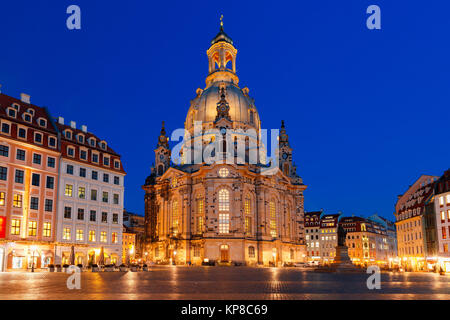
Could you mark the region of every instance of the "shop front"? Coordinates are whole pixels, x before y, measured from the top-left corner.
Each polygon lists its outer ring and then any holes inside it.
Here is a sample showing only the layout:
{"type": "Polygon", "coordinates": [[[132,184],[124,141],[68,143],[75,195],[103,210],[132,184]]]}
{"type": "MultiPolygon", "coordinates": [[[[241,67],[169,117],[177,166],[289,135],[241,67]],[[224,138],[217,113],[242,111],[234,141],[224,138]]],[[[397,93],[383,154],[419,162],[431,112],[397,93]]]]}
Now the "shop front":
{"type": "Polygon", "coordinates": [[[5,251],[6,268],[5,269],[9,271],[21,271],[41,269],[47,268],[51,264],[53,263],[54,255],[53,250],[48,246],[30,245],[24,244],[10,243],[5,251]]]}

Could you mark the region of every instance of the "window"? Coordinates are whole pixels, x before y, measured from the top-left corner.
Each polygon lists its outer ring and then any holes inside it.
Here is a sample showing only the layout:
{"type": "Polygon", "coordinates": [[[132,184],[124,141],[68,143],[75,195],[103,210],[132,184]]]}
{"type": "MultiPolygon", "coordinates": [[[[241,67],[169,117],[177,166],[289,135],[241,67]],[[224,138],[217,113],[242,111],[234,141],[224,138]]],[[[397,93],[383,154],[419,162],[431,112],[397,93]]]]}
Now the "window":
{"type": "Polygon", "coordinates": [[[247,216],[245,218],[245,234],[247,235],[251,235],[252,233],[252,224],[251,217],[247,216]]]}
{"type": "Polygon", "coordinates": [[[249,258],[254,258],[255,256],[255,248],[253,246],[249,246],[248,248],[248,252],[249,258]]]}
{"type": "Polygon", "coordinates": [[[81,199],[85,199],[85,187],[79,187],[78,190],[78,197],[81,199]]]}
{"type": "Polygon", "coordinates": [[[95,222],[96,220],[96,212],[95,210],[91,210],[90,213],[90,220],[91,222],[95,222]]]}
{"type": "Polygon", "coordinates": [[[56,147],[56,138],[54,137],[49,137],[49,146],[52,147],[56,147]]]}
{"type": "Polygon", "coordinates": [[[114,224],[118,224],[119,220],[119,216],[116,212],[115,214],[114,212],[112,221],[114,224]]]}
{"type": "Polygon", "coordinates": [[[23,184],[24,180],[24,171],[22,170],[16,170],[15,173],[15,183],[18,183],[23,184]]]}
{"type": "Polygon", "coordinates": [[[178,203],[176,200],[172,202],[172,233],[173,235],[177,235],[179,230],[179,216],[178,207],[178,203]]]}
{"type": "Polygon", "coordinates": [[[73,185],[67,184],[66,183],[65,190],[65,196],[72,197],[73,189],[73,185]]]}
{"type": "Polygon", "coordinates": [[[21,138],[26,139],[26,129],[23,128],[19,128],[18,133],[18,137],[21,138]]]}
{"type": "Polygon", "coordinates": [[[7,180],[7,168],[5,167],[0,167],[0,180],[7,180]]]}
{"type": "Polygon", "coordinates": [[[227,177],[229,174],[229,170],[226,168],[223,168],[219,169],[219,176],[223,178],[227,177]]]}
{"type": "Polygon", "coordinates": [[[116,169],[120,169],[120,161],[114,161],[114,166],[116,169]]]}
{"type": "Polygon", "coordinates": [[[82,208],[78,208],[77,219],[80,220],[84,220],[84,209],[82,208]]]}
{"type": "Polygon", "coordinates": [[[91,176],[92,179],[94,180],[98,180],[98,172],[96,171],[92,171],[91,176]]]}
{"type": "Polygon", "coordinates": [[[13,199],[13,207],[20,208],[22,207],[22,195],[20,194],[14,194],[13,199]]]}
{"type": "Polygon", "coordinates": [[[16,158],[18,160],[24,161],[25,160],[25,156],[26,152],[25,150],[17,149],[16,158]]]}
{"type": "Polygon", "coordinates": [[[64,228],[63,231],[63,240],[70,240],[71,236],[71,232],[70,228],[64,228]]]}
{"type": "Polygon", "coordinates": [[[33,163],[36,164],[40,165],[41,164],[42,156],[39,154],[33,154],[33,163]]]}
{"type": "Polygon", "coordinates": [[[50,212],[52,211],[53,207],[53,200],[49,199],[45,199],[45,211],[50,212]]]}
{"type": "Polygon", "coordinates": [[[87,160],[87,152],[85,150],[81,150],[80,153],[80,158],[83,160],[87,160]]]}
{"type": "Polygon", "coordinates": [[[16,110],[12,109],[8,109],[8,114],[10,117],[14,117],[15,119],[16,115],[16,110]]]}
{"type": "Polygon", "coordinates": [[[55,158],[51,157],[48,157],[47,160],[47,166],[53,168],[55,168],[55,158]]]}
{"type": "Polygon", "coordinates": [[[37,210],[39,209],[39,198],[35,197],[31,197],[30,204],[30,209],[37,210]]]}
{"type": "Polygon", "coordinates": [[[277,237],[277,233],[276,214],[276,210],[275,203],[276,202],[272,201],[269,203],[270,221],[270,233],[273,238],[277,237]]]}
{"type": "Polygon", "coordinates": [[[33,121],[32,120],[32,116],[29,114],[23,114],[23,117],[24,121],[29,122],[33,121]]]}
{"type": "Polygon", "coordinates": [[[84,231],[82,229],[78,229],[76,235],[76,240],[79,241],[83,241],[84,239],[84,231]]]}
{"type": "Polygon", "coordinates": [[[0,206],[4,206],[5,204],[5,200],[6,196],[5,192],[0,192],[0,206]]]}
{"type": "Polygon", "coordinates": [[[229,214],[225,214],[221,213],[220,215],[219,213],[219,233],[224,234],[230,233],[229,232],[229,214]]]}
{"type": "Polygon", "coordinates": [[[32,176],[32,185],[35,186],[39,186],[40,184],[40,174],[33,173],[32,176]]]}
{"type": "Polygon", "coordinates": [[[112,243],[117,244],[118,242],[118,233],[116,232],[112,232],[111,237],[112,235],[112,243]]]}
{"type": "Polygon", "coordinates": [[[8,146],[0,145],[0,155],[3,156],[8,157],[9,155],[9,148],[8,146]]]}
{"type": "Polygon", "coordinates": [[[102,149],[106,149],[106,143],[105,142],[101,142],[101,144],[100,145],[102,149]]]}
{"type": "Polygon", "coordinates": [[[120,178],[118,176],[114,176],[114,183],[115,185],[119,185],[120,183],[120,178]]]}
{"type": "Polygon", "coordinates": [[[21,220],[19,219],[12,219],[11,222],[11,234],[14,235],[19,235],[20,233],[20,228],[21,220]]]}
{"type": "Polygon", "coordinates": [[[84,168],[80,168],[79,175],[81,177],[86,177],[86,169],[84,168]]]}
{"type": "Polygon", "coordinates": [[[94,163],[98,163],[98,154],[92,154],[92,160],[94,163]]]}
{"type": "Polygon", "coordinates": [[[35,142],[41,144],[42,142],[42,134],[40,133],[35,133],[34,140],[35,142]]]}
{"type": "Polygon", "coordinates": [[[219,211],[229,211],[229,191],[226,189],[221,189],[219,192],[219,211]]]}
{"type": "Polygon", "coordinates": [[[90,242],[94,242],[96,241],[95,236],[95,232],[94,230],[90,230],[89,233],[89,240],[90,242]]]}
{"type": "Polygon", "coordinates": [[[113,197],[113,204],[119,204],[119,194],[114,194],[113,197]]]}
{"type": "Polygon", "coordinates": [[[106,212],[102,212],[102,217],[101,222],[103,223],[107,223],[108,221],[108,213],[106,212]]]}
{"type": "Polygon", "coordinates": [[[54,187],[54,177],[47,176],[46,181],[46,188],[51,189],[55,188],[54,187]]]}
{"type": "Polygon", "coordinates": [[[43,237],[50,237],[51,235],[51,223],[49,222],[44,222],[43,227],[43,237]]]}
{"type": "Polygon", "coordinates": [[[2,123],[1,129],[3,133],[9,134],[10,130],[10,125],[6,123],[2,123]]]}
{"type": "Polygon", "coordinates": [[[107,174],[103,174],[103,182],[108,183],[109,183],[109,175],[107,174]]]}
{"type": "Polygon", "coordinates": [[[108,192],[103,192],[103,195],[102,200],[104,203],[108,203],[108,192]]]}
{"type": "Polygon", "coordinates": [[[101,231],[100,237],[100,241],[106,243],[107,241],[107,232],[105,231],[101,231]]]}
{"type": "Polygon", "coordinates": [[[197,233],[200,234],[203,232],[203,216],[198,216],[197,219],[197,233]]]}
{"type": "Polygon", "coordinates": [[[67,151],[68,156],[73,157],[74,157],[75,153],[75,149],[71,147],[69,147],[68,146],[67,151]]]}
{"type": "Polygon", "coordinates": [[[446,230],[446,228],[444,227],[442,227],[442,239],[447,239],[446,230]]]}
{"type": "Polygon", "coordinates": [[[96,144],[95,139],[89,139],[89,141],[90,145],[95,147],[96,144]]]}
{"type": "Polygon", "coordinates": [[[103,163],[105,166],[109,166],[110,165],[110,161],[109,157],[104,157],[103,159],[103,163]]]}
{"type": "Polygon", "coordinates": [[[67,131],[66,130],[65,135],[67,139],[71,139],[72,135],[71,136],[71,131],[67,131]]]}
{"type": "Polygon", "coordinates": [[[69,207],[65,207],[64,210],[64,218],[69,219],[71,219],[71,209],[73,208],[69,207]]]}
{"type": "Polygon", "coordinates": [[[93,201],[97,201],[97,190],[93,189],[91,191],[91,200],[93,201]]]}
{"type": "Polygon", "coordinates": [[[37,232],[37,222],[35,221],[29,221],[28,228],[28,236],[36,236],[37,232]]]}
{"type": "Polygon", "coordinates": [[[200,257],[200,249],[201,249],[199,245],[195,245],[193,249],[194,249],[193,256],[196,257],[200,257]]]}
{"type": "Polygon", "coordinates": [[[84,143],[84,136],[82,135],[78,135],[78,140],[80,143],[84,143]]]}
{"type": "Polygon", "coordinates": [[[66,173],[72,175],[73,175],[74,168],[73,165],[67,165],[66,169],[66,173]]]}

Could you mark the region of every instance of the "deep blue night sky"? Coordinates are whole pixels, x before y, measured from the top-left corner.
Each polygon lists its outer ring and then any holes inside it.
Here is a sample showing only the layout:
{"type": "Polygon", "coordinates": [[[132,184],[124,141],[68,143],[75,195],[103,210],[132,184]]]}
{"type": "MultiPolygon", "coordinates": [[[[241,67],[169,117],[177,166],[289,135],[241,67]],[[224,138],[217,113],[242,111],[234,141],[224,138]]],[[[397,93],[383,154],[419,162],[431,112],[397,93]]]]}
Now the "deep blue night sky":
{"type": "Polygon", "coordinates": [[[142,214],[144,205],[141,187],[154,159],[154,149],[162,120],[166,121],[168,132],[183,126],[190,99],[194,99],[196,87],[204,88],[207,71],[206,49],[218,31],[220,14],[224,14],[224,26],[238,50],[237,66],[241,87],[248,86],[255,101],[265,129],[278,128],[281,119],[285,119],[298,170],[308,188],[305,193],[306,210],[341,211],[345,214],[368,215],[377,212],[391,219],[396,198],[422,174],[441,175],[450,165],[449,131],[450,105],[450,3],[446,1],[371,1],[357,0],[335,1],[157,1],[30,1],[14,0],[0,3],[0,81],[3,93],[16,97],[22,92],[29,93],[34,104],[48,106],[53,116],[63,116],[67,121],[74,120],[107,141],[121,155],[127,172],[125,208],[142,214]],[[82,14],[82,30],[73,32],[66,28],[66,7],[71,4],[80,5],[82,14]],[[366,25],[366,9],[371,3],[381,6],[382,30],[367,30],[366,25]]]}

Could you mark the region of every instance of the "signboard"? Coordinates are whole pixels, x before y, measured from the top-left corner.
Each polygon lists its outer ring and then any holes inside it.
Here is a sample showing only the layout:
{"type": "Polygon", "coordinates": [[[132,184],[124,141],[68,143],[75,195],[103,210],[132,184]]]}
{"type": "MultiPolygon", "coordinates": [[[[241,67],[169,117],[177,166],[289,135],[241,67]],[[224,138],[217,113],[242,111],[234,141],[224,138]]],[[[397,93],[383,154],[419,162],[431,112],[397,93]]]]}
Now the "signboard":
{"type": "Polygon", "coordinates": [[[0,216],[0,239],[6,237],[6,217],[2,216],[0,216]]]}

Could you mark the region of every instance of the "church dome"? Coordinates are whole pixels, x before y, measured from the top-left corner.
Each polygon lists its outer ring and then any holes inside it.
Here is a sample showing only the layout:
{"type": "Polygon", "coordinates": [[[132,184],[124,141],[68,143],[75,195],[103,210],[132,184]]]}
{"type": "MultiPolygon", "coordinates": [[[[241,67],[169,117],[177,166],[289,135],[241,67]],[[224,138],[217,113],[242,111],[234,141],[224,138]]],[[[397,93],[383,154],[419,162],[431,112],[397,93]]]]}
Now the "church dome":
{"type": "Polygon", "coordinates": [[[259,130],[260,126],[260,119],[252,98],[248,94],[248,88],[241,89],[236,85],[230,82],[223,82],[221,81],[213,83],[204,90],[198,90],[199,95],[192,101],[186,120],[186,130],[192,129],[194,121],[200,121],[204,124],[213,123],[217,115],[217,104],[220,99],[220,86],[224,86],[225,90],[225,98],[230,108],[229,113],[231,120],[236,128],[252,127],[259,130]]]}

